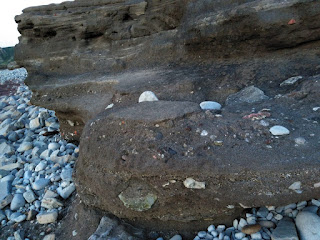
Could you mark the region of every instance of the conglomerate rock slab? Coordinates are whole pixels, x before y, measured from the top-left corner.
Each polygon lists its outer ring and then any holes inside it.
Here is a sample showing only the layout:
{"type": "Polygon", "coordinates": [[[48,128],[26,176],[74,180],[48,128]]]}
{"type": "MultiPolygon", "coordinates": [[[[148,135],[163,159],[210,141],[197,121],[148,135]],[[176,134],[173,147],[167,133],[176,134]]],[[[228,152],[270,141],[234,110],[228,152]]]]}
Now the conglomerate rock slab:
{"type": "Polygon", "coordinates": [[[319,64],[320,8],[317,0],[296,0],[290,1],[280,0],[230,0],[222,1],[200,0],[161,0],[101,0],[97,1],[76,1],[29,8],[24,10],[22,15],[16,17],[21,37],[16,49],[16,60],[18,64],[27,68],[29,75],[26,83],[34,93],[32,100],[34,104],[55,110],[61,123],[61,130],[67,139],[78,140],[86,122],[111,104],[129,105],[135,102],[140,93],[146,90],[155,91],[159,99],[174,101],[192,101],[196,102],[212,99],[222,102],[228,95],[238,91],[245,86],[254,85],[266,92],[275,90],[283,80],[296,75],[314,75],[319,64]]]}
{"type": "Polygon", "coordinates": [[[298,101],[285,97],[260,102],[223,108],[221,115],[213,112],[200,110],[199,105],[191,102],[171,102],[163,101],[139,103],[129,107],[108,109],[86,124],[80,143],[80,157],[76,165],[75,179],[78,193],[85,204],[110,212],[135,224],[156,229],[198,229],[213,222],[228,223],[246,207],[269,205],[279,206],[318,196],[320,189],[314,187],[319,180],[319,153],[315,151],[317,143],[312,138],[319,136],[319,128],[317,122],[305,120],[313,118],[315,114],[310,106],[300,105],[298,101]],[[270,109],[270,115],[262,122],[248,118],[253,109],[270,109]],[[275,125],[283,125],[290,130],[290,135],[273,136],[268,129],[275,125]],[[307,139],[304,145],[297,145],[294,140],[299,137],[307,139]],[[289,189],[291,185],[300,180],[301,189],[289,189]],[[291,107],[295,111],[288,111],[291,107]]]}

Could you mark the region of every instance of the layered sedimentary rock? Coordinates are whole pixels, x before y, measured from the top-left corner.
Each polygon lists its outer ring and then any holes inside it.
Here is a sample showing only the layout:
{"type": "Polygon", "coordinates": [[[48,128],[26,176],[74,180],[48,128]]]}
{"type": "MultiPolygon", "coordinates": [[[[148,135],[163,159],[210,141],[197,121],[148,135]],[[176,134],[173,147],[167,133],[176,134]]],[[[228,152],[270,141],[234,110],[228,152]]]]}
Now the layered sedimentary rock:
{"type": "Polygon", "coordinates": [[[319,119],[316,108],[319,101],[319,76],[307,77],[319,74],[320,46],[320,6],[317,0],[267,1],[233,0],[221,1],[199,0],[194,1],[160,0],[100,0],[88,2],[80,0],[61,4],[29,8],[16,18],[22,36],[16,50],[16,59],[19,65],[26,67],[29,73],[27,83],[33,92],[32,103],[55,110],[60,121],[62,133],[70,140],[78,140],[81,134],[80,155],[75,174],[78,193],[85,204],[109,211],[121,218],[153,228],[191,228],[190,222],[208,225],[207,221],[226,222],[241,212],[243,208],[266,205],[282,205],[319,195],[318,182],[319,157],[316,151],[319,119]],[[244,87],[253,85],[260,88],[269,97],[262,97],[259,103],[249,102],[239,105],[234,94],[244,87]],[[206,100],[219,101],[222,105],[221,115],[213,111],[201,111],[199,102],[206,100]],[[146,90],[152,90],[161,101],[137,104],[139,95],[146,90]],[[290,130],[287,136],[273,136],[269,128],[281,124],[290,130]],[[279,85],[286,79],[301,75],[303,79],[290,85],[279,85]],[[301,189],[288,188],[295,182],[301,182],[301,189]],[[106,109],[110,103],[114,104],[112,109],[106,109]],[[260,122],[261,117],[269,118],[264,122],[260,122]]]}
{"type": "Polygon", "coordinates": [[[78,140],[85,123],[112,102],[124,105],[132,104],[143,90],[154,90],[161,99],[168,100],[198,101],[213,98],[221,102],[228,95],[249,84],[254,84],[272,93],[281,81],[294,75],[310,75],[316,71],[319,63],[319,41],[320,36],[319,5],[315,0],[274,1],[258,0],[199,1],[155,0],[99,0],[67,2],[57,5],[42,6],[25,9],[22,15],[15,17],[21,36],[16,51],[17,62],[28,69],[29,75],[27,83],[34,93],[32,103],[56,110],[62,125],[62,130],[67,138],[78,140]]]}

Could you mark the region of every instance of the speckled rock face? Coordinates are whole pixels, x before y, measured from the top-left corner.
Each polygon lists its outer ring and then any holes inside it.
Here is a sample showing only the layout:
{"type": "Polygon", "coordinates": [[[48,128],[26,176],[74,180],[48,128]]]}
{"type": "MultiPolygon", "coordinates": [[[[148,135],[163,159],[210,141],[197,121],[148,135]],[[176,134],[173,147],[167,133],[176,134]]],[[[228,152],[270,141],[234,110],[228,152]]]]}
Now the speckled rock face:
{"type": "Polygon", "coordinates": [[[208,226],[208,222],[230,223],[231,219],[239,214],[244,208],[267,205],[281,206],[315,196],[320,192],[312,186],[317,182],[319,160],[316,153],[311,150],[316,147],[317,142],[309,142],[302,147],[295,143],[296,136],[307,134],[295,126],[305,125],[309,133],[318,134],[320,130],[312,123],[307,123],[296,115],[310,112],[309,106],[301,107],[298,112],[286,111],[291,103],[286,97],[248,105],[234,105],[223,108],[220,113],[201,109],[198,103],[161,101],[137,103],[129,107],[108,109],[86,125],[80,144],[80,156],[76,166],[75,178],[78,193],[84,203],[112,213],[133,223],[160,229],[198,228],[201,224],[208,226]],[[275,136],[269,131],[269,127],[278,124],[284,125],[292,131],[287,135],[275,136]],[[248,118],[253,108],[258,109],[269,108],[269,115],[254,115],[254,119],[248,118]],[[300,180],[299,189],[292,189],[291,185],[300,180]],[[268,125],[261,124],[259,117],[263,116],[268,125]],[[289,124],[287,119],[297,119],[289,124]],[[189,225],[194,221],[198,223],[189,225]],[[204,130],[208,134],[202,134],[204,130]]]}

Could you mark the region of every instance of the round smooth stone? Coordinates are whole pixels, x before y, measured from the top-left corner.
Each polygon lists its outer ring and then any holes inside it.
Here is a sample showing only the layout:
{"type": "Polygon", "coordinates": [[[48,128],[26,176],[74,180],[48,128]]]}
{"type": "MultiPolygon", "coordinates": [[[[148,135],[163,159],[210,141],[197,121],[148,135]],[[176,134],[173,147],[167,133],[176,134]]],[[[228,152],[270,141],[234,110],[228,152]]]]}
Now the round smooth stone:
{"type": "Polygon", "coordinates": [[[270,131],[272,135],[279,136],[283,135],[287,135],[291,132],[288,129],[282,126],[278,125],[271,127],[269,131],[270,131]]]}
{"type": "Polygon", "coordinates": [[[221,108],[221,104],[217,103],[219,102],[209,101],[203,101],[205,102],[201,102],[200,105],[201,109],[206,110],[220,110],[221,108]]]}

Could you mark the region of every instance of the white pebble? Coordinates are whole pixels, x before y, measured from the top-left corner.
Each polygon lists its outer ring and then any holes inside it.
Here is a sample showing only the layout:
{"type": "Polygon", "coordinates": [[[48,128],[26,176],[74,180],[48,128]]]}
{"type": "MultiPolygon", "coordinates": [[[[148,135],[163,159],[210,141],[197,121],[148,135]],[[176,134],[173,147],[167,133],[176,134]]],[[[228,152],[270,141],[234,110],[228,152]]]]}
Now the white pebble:
{"type": "Polygon", "coordinates": [[[146,91],[142,93],[139,98],[138,102],[141,103],[139,102],[152,101],[158,101],[158,99],[155,94],[151,91],[146,91]]]}
{"type": "Polygon", "coordinates": [[[201,102],[200,105],[201,109],[206,110],[220,110],[221,108],[221,104],[217,103],[219,102],[209,101],[203,101],[205,102],[201,102]]]}
{"type": "Polygon", "coordinates": [[[290,131],[286,128],[282,126],[278,125],[271,127],[269,131],[272,133],[270,134],[277,136],[286,135],[290,133],[290,131]]]}

